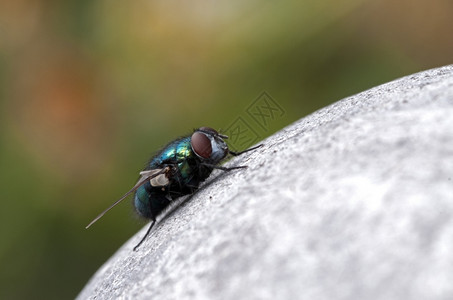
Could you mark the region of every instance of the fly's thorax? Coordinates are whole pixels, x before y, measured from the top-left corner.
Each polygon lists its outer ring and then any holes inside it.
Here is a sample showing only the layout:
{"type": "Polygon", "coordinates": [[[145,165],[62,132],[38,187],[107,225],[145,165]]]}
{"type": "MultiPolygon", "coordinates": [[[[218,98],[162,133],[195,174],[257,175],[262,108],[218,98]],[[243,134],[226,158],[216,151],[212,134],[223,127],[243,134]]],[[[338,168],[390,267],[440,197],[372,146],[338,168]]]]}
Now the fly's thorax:
{"type": "Polygon", "coordinates": [[[191,137],[191,147],[194,153],[203,161],[209,162],[211,164],[216,164],[226,157],[228,153],[228,147],[224,140],[225,136],[221,135],[213,129],[208,127],[202,127],[194,131],[191,137]]]}
{"type": "Polygon", "coordinates": [[[164,164],[172,163],[176,163],[183,160],[188,158],[193,155],[190,143],[190,136],[188,137],[180,138],[170,143],[160,150],[150,161],[148,165],[148,169],[160,168],[164,164]]]}

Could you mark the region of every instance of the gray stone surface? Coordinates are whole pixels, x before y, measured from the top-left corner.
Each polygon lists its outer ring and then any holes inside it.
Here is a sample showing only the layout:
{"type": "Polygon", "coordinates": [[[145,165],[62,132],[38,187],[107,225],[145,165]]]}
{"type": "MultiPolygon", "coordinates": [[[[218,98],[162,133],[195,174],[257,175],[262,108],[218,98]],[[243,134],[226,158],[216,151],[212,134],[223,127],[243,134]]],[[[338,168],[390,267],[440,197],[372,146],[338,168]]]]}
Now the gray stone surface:
{"type": "Polygon", "coordinates": [[[232,160],[227,165],[249,165],[248,169],[228,173],[214,172],[203,188],[164,218],[137,252],[131,250],[145,232],[145,227],[128,241],[93,277],[79,295],[79,299],[367,299],[453,299],[453,65],[416,74],[388,83],[340,101],[316,112],[283,129],[264,141],[265,146],[260,150],[232,160]]]}

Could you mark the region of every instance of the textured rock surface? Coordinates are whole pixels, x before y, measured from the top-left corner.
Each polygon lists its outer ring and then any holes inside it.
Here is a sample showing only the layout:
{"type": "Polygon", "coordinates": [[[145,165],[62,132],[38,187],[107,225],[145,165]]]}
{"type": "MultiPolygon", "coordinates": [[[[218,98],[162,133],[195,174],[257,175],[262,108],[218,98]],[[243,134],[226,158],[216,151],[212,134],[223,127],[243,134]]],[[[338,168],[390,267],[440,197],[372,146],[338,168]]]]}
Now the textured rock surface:
{"type": "Polygon", "coordinates": [[[131,250],[145,232],[145,227],[122,247],[94,276],[79,295],[80,299],[319,299],[453,299],[453,65],[406,77],[347,98],[307,116],[265,140],[263,149],[230,161],[228,165],[249,165],[248,169],[227,173],[215,172],[202,189],[163,219],[137,253],[131,250]]]}

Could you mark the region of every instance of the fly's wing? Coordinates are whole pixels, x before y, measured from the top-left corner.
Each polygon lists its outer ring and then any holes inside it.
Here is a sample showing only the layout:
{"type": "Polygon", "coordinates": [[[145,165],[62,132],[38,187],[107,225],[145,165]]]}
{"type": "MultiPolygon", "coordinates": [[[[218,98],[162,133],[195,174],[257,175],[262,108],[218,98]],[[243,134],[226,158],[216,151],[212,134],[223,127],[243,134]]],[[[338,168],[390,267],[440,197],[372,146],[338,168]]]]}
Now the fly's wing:
{"type": "Polygon", "coordinates": [[[162,170],[168,169],[169,171],[169,167],[162,169],[157,169],[147,170],[140,172],[141,177],[139,181],[149,179],[151,186],[156,187],[163,187],[168,185],[169,184],[169,180],[167,176],[167,172],[162,173],[161,174],[162,170]]]}
{"type": "Polygon", "coordinates": [[[166,168],[148,170],[140,172],[141,177],[132,189],[130,190],[119,199],[110,206],[89,223],[86,227],[86,229],[88,228],[98,220],[107,212],[123,200],[132,193],[136,191],[139,187],[145,184],[148,180],[152,186],[165,186],[169,184],[169,179],[168,181],[167,175],[170,171],[170,167],[164,167],[166,168]]]}

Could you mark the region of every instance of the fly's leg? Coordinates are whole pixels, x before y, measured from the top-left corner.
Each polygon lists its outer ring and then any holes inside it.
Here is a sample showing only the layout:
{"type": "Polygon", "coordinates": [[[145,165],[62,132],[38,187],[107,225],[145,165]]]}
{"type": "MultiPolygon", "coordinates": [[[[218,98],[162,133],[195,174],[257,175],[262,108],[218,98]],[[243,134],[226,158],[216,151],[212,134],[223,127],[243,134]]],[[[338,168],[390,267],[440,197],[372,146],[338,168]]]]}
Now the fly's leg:
{"type": "Polygon", "coordinates": [[[150,210],[151,220],[152,220],[150,225],[147,231],[143,237],[140,241],[133,249],[133,251],[137,251],[138,247],[144,242],[149,234],[150,234],[151,230],[155,224],[156,223],[156,219],[152,211],[151,206],[151,202],[150,204],[150,210]]]}
{"type": "Polygon", "coordinates": [[[229,167],[224,167],[211,164],[202,163],[202,165],[215,169],[217,169],[225,171],[231,171],[231,170],[247,168],[247,166],[243,166],[229,167]]]}
{"type": "MultiPolygon", "coordinates": [[[[229,171],[237,169],[243,169],[248,167],[246,166],[227,167],[225,167],[211,164],[203,163],[202,164],[202,165],[215,169],[217,169],[225,171],[229,171]]],[[[261,144],[256,146],[239,152],[229,151],[230,154],[234,156],[237,156],[250,151],[254,150],[263,146],[263,144],[261,144]]]]}
{"type": "Polygon", "coordinates": [[[263,144],[259,144],[261,145],[258,145],[254,147],[238,152],[230,151],[229,152],[231,155],[236,156],[240,155],[247,152],[252,151],[263,146],[263,144]]]}

